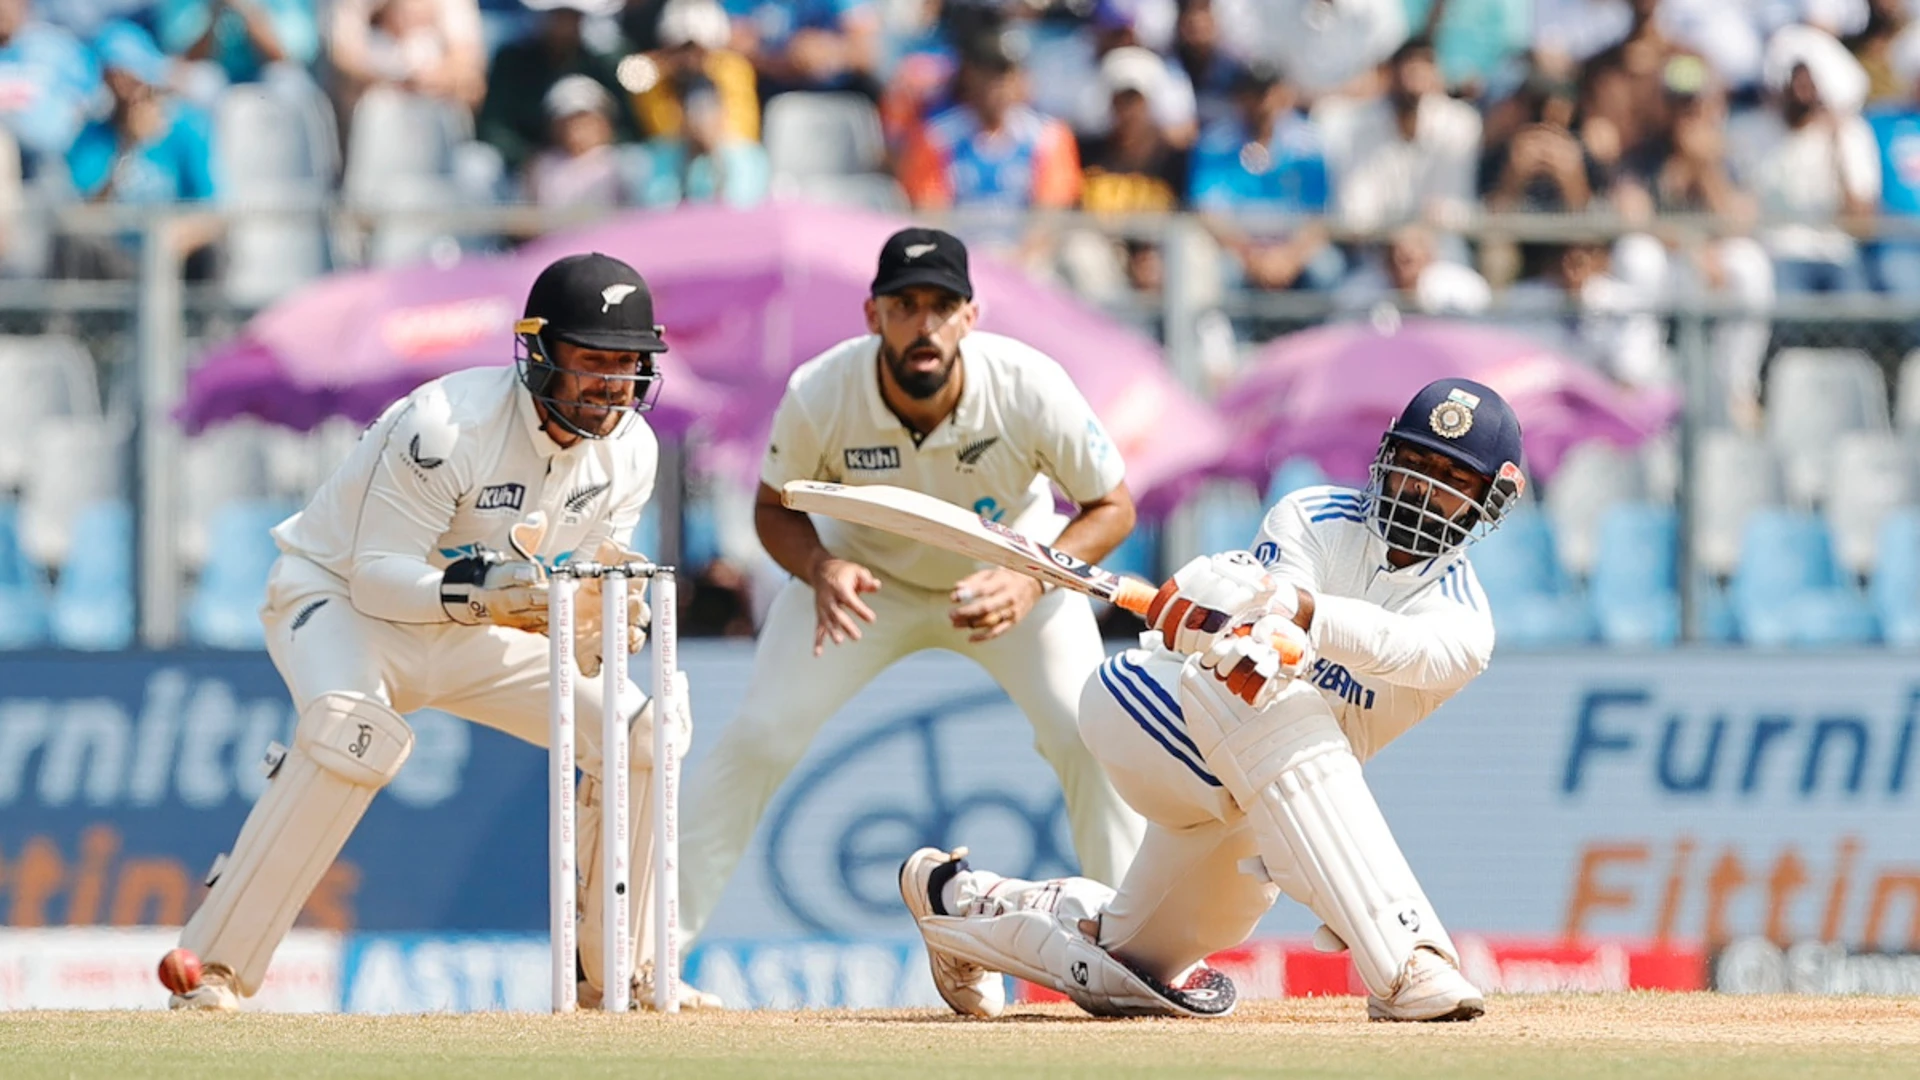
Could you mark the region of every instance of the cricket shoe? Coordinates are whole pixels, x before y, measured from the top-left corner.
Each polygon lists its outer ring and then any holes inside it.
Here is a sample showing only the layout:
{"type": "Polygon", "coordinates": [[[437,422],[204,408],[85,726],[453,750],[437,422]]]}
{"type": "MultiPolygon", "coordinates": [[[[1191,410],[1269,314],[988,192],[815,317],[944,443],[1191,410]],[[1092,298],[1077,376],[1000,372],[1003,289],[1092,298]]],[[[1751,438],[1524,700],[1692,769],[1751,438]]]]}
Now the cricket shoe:
{"type": "MultiPolygon", "coordinates": [[[[677,995],[680,1009],[684,1011],[699,1010],[719,1010],[725,1007],[723,1001],[716,995],[702,991],[682,979],[677,982],[677,995]]],[[[652,1011],[655,1006],[650,964],[633,977],[629,1009],[636,1011],[652,1011]]],[[[576,994],[578,1007],[583,1010],[600,1009],[603,999],[601,991],[582,979],[577,984],[576,994]]]]}
{"type": "Polygon", "coordinates": [[[178,993],[170,995],[169,1009],[221,1012],[238,1012],[240,1007],[239,995],[233,988],[234,977],[231,970],[220,964],[207,964],[202,972],[199,985],[184,994],[178,993]]]}
{"type": "MultiPolygon", "coordinates": [[[[983,1018],[999,1017],[1005,1006],[1004,977],[970,961],[948,954],[928,941],[927,948],[934,984],[943,999],[959,1014],[983,1018]]],[[[902,898],[917,924],[926,917],[950,915],[940,897],[946,885],[960,872],[970,869],[964,858],[968,849],[962,846],[949,852],[931,847],[918,849],[904,861],[898,875],[902,898]]]]}
{"type": "Polygon", "coordinates": [[[1470,1021],[1485,1013],[1484,995],[1463,976],[1452,962],[1433,949],[1422,946],[1416,948],[1406,964],[1390,998],[1368,997],[1368,1013],[1370,1020],[1431,1022],[1470,1021]]]}

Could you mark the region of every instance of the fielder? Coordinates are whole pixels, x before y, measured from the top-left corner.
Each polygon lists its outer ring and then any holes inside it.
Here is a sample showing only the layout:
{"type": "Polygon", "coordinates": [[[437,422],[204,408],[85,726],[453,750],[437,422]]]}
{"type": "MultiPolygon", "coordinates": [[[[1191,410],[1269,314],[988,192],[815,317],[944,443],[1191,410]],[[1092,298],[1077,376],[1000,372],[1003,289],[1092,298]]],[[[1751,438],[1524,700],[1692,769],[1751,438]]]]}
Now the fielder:
{"type": "Polygon", "coordinates": [[[937,987],[957,1013],[990,1018],[1004,1008],[1002,972],[1059,989],[1094,1015],[1223,1016],[1232,1010],[1236,989],[1204,958],[1245,940],[1282,891],[1323,920],[1314,942],[1329,950],[1351,949],[1375,1020],[1468,1020],[1484,1013],[1483,995],[1458,972],[1458,953],[1402,855],[1362,775],[1361,764],[1484,671],[1495,640],[1488,607],[1463,548],[1498,524],[1524,489],[1519,423],[1501,397],[1480,384],[1449,378],[1423,388],[1384,437],[1366,490],[1321,486],[1290,494],[1267,514],[1253,552],[1194,559],[1161,588],[1142,645],[1103,664],[1082,695],[1081,730],[1125,798],[1151,822],[1143,846],[1118,891],[1080,877],[1034,883],[969,869],[959,850],[919,849],[901,867],[901,892],[927,943],[937,987]]]}
{"type": "MultiPolygon", "coordinates": [[[[666,350],[648,286],[630,266],[594,253],[562,258],[538,276],[517,327],[517,365],[464,371],[427,383],[387,409],[305,508],[273,530],[280,549],[262,612],[269,651],[299,714],[291,748],[269,748],[270,784],[252,809],[231,852],[216,861],[207,897],[182,932],[181,943],[204,961],[201,985],[170,1000],[173,1007],[231,1011],[258,989],[275,949],[377,792],[399,772],[414,740],[402,713],[431,706],[545,746],[549,674],[545,567],[579,555],[603,562],[641,558],[621,551],[655,486],[657,439],[639,414],[651,408],[661,378],[655,357],[666,350]]],[[[582,1004],[599,1000],[601,984],[599,737],[601,697],[589,677],[578,694],[578,864],[580,868],[582,1004]]],[[[632,711],[632,856],[636,1002],[651,1004],[651,798],[651,704],[629,679],[620,689],[632,711]]],[[[595,578],[581,589],[576,648],[584,675],[597,674],[601,646],[595,578]]],[[[634,650],[649,618],[637,583],[630,595],[634,650]]],[[[686,1006],[718,1004],[682,983],[686,1006]]],[[[690,734],[683,714],[670,719],[683,746],[690,734]]]]}
{"type": "Polygon", "coordinates": [[[773,600],[759,639],[750,685],[740,713],[689,777],[681,914],[689,939],[701,931],[771,798],[827,719],[887,666],[925,648],[947,648],[980,662],[1027,716],[1035,731],[1037,748],[1060,776],[1081,868],[1098,881],[1120,881],[1145,825],[1126,807],[1081,740],[1075,721],[1080,688],[1105,655],[1088,598],[885,533],[807,515],[781,506],[781,485],[797,479],[902,485],[966,507],[1091,562],[1105,556],[1126,537],[1136,518],[1121,459],[1086,401],[1055,361],[1014,339],[972,330],[978,317],[964,245],[945,231],[910,227],[885,242],[865,310],[868,335],[841,343],[796,370],[778,407],[754,508],[757,533],[768,554],[793,576],[773,600]],[[1054,484],[1080,509],[1069,522],[1053,509],[1054,484]]]}

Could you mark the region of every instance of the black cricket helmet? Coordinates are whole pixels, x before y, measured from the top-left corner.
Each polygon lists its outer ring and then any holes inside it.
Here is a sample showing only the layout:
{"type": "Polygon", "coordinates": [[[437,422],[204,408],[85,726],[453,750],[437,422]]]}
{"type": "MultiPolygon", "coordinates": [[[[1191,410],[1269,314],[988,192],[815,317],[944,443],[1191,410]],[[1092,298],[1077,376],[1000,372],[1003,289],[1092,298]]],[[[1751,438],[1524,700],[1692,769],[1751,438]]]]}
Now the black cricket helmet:
{"type": "Polygon", "coordinates": [[[602,253],[565,256],[543,270],[530,290],[523,318],[516,323],[516,362],[521,380],[533,397],[547,407],[548,415],[573,434],[588,438],[602,437],[577,426],[566,414],[571,407],[589,404],[580,400],[555,398],[553,392],[564,369],[555,362],[558,342],[568,342],[587,349],[637,353],[638,361],[633,374],[591,375],[595,378],[636,383],[631,405],[612,407],[623,412],[646,412],[653,407],[662,377],[655,364],[654,355],[667,351],[663,327],[655,323],[652,293],[642,276],[628,264],[602,253]]]}

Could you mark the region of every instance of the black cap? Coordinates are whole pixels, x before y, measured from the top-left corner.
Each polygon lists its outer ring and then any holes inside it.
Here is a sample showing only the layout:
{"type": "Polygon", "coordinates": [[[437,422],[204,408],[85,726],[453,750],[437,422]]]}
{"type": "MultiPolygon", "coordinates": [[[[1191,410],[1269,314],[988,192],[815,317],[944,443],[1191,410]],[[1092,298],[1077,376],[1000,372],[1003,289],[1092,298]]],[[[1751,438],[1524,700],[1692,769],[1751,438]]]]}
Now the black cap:
{"type": "Polygon", "coordinates": [[[890,295],[912,286],[930,286],[948,290],[970,301],[974,296],[969,274],[967,249],[957,237],[937,229],[913,227],[899,231],[889,238],[883,247],[871,291],[873,296],[890,295]]]}
{"type": "Polygon", "coordinates": [[[554,338],[592,349],[652,353],[668,351],[661,335],[663,328],[654,323],[653,297],[641,274],[622,261],[600,253],[566,256],[544,269],[530,290],[524,316],[545,320],[544,330],[554,338]]]}

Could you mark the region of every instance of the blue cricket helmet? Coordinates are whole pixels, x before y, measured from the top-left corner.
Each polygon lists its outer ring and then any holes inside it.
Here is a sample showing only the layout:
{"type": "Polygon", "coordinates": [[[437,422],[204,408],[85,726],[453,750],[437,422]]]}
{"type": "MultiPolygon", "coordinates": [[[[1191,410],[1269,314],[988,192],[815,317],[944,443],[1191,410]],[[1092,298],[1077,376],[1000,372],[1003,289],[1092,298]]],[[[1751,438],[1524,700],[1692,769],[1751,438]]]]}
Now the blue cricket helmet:
{"type": "Polygon", "coordinates": [[[1430,558],[1461,548],[1496,528],[1520,498],[1526,486],[1521,426],[1510,405],[1492,388],[1465,378],[1447,378],[1432,382],[1418,393],[1383,437],[1372,471],[1370,488],[1374,526],[1392,548],[1420,558],[1430,558]],[[1395,463],[1394,452],[1399,445],[1411,445],[1440,454],[1487,479],[1486,491],[1479,498],[1457,489],[1442,480],[1395,463]],[[1436,491],[1452,496],[1437,503],[1431,498],[1436,491]]]}

